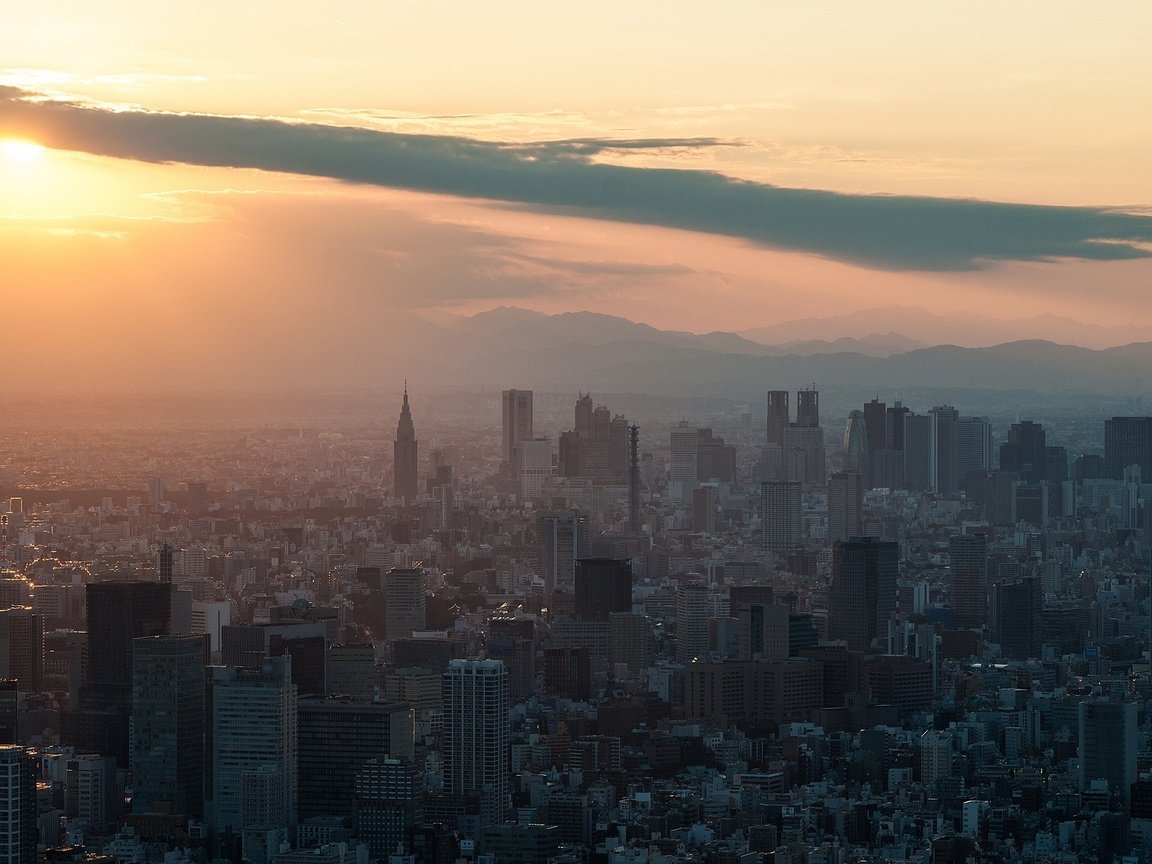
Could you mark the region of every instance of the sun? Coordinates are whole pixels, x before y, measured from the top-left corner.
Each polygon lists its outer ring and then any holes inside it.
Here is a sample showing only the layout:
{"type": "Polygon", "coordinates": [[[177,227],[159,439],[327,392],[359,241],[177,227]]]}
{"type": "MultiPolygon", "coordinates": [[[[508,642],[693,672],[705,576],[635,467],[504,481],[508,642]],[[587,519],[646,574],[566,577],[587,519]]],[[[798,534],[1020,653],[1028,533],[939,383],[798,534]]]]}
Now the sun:
{"type": "Polygon", "coordinates": [[[7,161],[18,164],[27,165],[37,162],[41,157],[45,148],[38,143],[24,139],[2,139],[0,143],[0,151],[7,161]]]}

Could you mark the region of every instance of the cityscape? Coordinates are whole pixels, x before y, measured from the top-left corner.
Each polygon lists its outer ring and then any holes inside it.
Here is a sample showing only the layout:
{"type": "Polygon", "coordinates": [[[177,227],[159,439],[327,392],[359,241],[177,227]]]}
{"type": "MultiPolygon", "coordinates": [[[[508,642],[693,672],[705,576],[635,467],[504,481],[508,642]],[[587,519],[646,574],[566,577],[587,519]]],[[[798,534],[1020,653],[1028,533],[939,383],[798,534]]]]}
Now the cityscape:
{"type": "Polygon", "coordinates": [[[150,429],[104,423],[76,436],[13,429],[4,439],[0,659],[6,860],[143,862],[546,861],[554,862],[1099,860],[1102,850],[1137,861],[1152,841],[1152,750],[1147,746],[1152,616],[1152,416],[989,418],[950,405],[910,406],[873,398],[830,418],[815,386],[767,392],[749,403],[717,403],[712,424],[673,418],[679,401],[627,418],[599,397],[504,389],[437,423],[422,392],[407,384],[392,400],[393,419],[349,416],[320,427],[270,417],[249,427],[185,420],[150,429]]]}
{"type": "Polygon", "coordinates": [[[0,41],[0,864],[1152,864],[1152,3],[695,0],[540,2],[42,0],[4,3],[0,41]]]}

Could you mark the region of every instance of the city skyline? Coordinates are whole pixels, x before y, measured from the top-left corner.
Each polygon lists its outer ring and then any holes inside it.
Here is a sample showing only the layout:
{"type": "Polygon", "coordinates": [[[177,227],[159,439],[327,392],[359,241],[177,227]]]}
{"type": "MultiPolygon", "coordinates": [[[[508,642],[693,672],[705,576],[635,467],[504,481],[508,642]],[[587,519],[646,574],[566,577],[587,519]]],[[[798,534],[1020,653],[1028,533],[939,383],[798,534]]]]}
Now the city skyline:
{"type": "MultiPolygon", "coordinates": [[[[589,7],[565,18],[515,2],[496,17],[460,4],[443,17],[412,7],[373,9],[354,4],[316,14],[290,5],[271,17],[249,8],[208,37],[196,15],[119,0],[104,21],[84,9],[15,9],[8,32],[19,34],[0,69],[0,241],[9,311],[25,325],[11,343],[25,376],[98,378],[81,358],[104,355],[114,381],[219,380],[262,364],[281,377],[319,359],[310,345],[325,342],[340,362],[324,372],[328,381],[375,359],[366,345],[397,338],[419,323],[511,304],[549,313],[585,310],[614,314],[664,329],[732,331],[892,306],[1000,320],[1053,315],[1096,327],[1152,328],[1152,307],[1145,295],[1152,238],[1149,121],[1133,107],[1147,102],[1151,69],[1139,36],[1152,13],[1140,8],[1109,18],[1071,4],[1024,3],[971,16],[888,3],[865,11],[843,4],[804,10],[734,3],[708,13],[690,6],[589,7]],[[57,340],[51,357],[36,356],[44,331],[57,340]]],[[[1101,347],[1107,339],[1041,320],[1028,335],[1101,347]]]]}

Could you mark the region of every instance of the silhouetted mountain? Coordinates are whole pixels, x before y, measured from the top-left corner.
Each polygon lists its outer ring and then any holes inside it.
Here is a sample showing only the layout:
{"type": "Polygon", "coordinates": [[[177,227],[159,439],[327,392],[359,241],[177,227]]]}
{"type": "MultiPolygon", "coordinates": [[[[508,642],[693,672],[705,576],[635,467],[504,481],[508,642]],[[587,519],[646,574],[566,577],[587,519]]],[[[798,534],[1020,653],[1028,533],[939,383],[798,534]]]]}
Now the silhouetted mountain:
{"type": "Polygon", "coordinates": [[[746,340],[724,333],[704,335],[664,331],[611,316],[577,313],[550,316],[516,309],[500,309],[442,327],[444,350],[420,361],[434,364],[429,376],[463,387],[494,387],[496,382],[551,391],[587,390],[678,395],[720,395],[745,399],[770,387],[793,388],[816,382],[820,388],[847,387],[869,391],[966,389],[1052,393],[1137,394],[1145,391],[1147,370],[1152,367],[1152,342],[1098,350],[1038,340],[1022,340],[981,348],[941,345],[880,357],[860,351],[769,356],[751,349],[746,340]]]}
{"type": "Polygon", "coordinates": [[[1003,319],[972,313],[937,314],[921,307],[885,306],[845,314],[801,319],[740,331],[739,335],[767,345],[781,346],[803,340],[825,340],[856,336],[861,333],[912,334],[921,345],[949,343],[972,347],[991,346],[1014,340],[1040,339],[1097,348],[1121,345],[1144,339],[1148,335],[1137,326],[1110,327],[1086,324],[1071,319],[1049,314],[1011,319],[1003,319]]]}

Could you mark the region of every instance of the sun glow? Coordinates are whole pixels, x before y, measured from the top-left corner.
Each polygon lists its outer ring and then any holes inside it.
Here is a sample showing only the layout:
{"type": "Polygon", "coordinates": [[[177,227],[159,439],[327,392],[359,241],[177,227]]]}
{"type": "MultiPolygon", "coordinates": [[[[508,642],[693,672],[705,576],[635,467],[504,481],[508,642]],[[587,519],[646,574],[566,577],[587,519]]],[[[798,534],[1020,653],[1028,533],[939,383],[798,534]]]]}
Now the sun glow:
{"type": "Polygon", "coordinates": [[[37,162],[43,154],[45,148],[40,144],[24,139],[5,139],[0,142],[0,151],[6,160],[18,164],[27,165],[37,162]]]}

